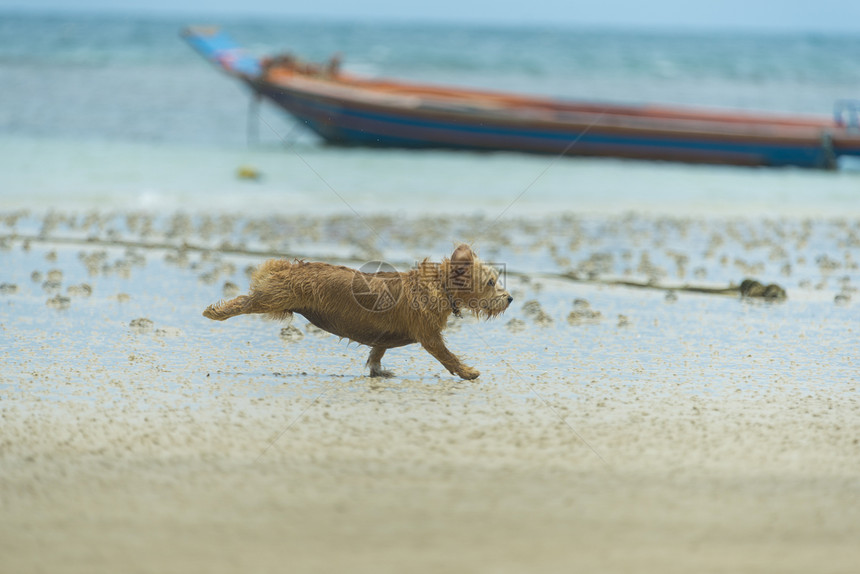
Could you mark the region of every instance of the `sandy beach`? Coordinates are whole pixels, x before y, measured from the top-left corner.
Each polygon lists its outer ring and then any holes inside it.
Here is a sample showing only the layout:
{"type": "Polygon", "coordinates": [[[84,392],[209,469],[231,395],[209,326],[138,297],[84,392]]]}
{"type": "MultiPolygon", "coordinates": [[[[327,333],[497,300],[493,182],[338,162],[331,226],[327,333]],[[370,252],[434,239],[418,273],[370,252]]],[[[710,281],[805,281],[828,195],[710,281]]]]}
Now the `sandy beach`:
{"type": "Polygon", "coordinates": [[[860,397],[856,364],[857,221],[842,220],[693,219],[632,216],[526,219],[494,227],[492,220],[374,217],[253,218],[94,212],[41,214],[4,213],[2,228],[0,429],[0,560],[4,572],[667,572],[852,572],[860,558],[860,397]],[[298,316],[290,325],[247,316],[218,324],[199,315],[208,303],[247,288],[247,269],[274,253],[350,264],[381,258],[401,268],[427,255],[437,259],[477,228],[481,255],[504,267],[515,304],[495,321],[457,320],[448,329],[449,346],[483,373],[475,382],[459,381],[416,346],[391,351],[385,362],[398,376],[384,380],[365,377],[366,349],[313,329],[298,316]],[[728,286],[750,276],[784,286],[789,298],[777,303],[656,288],[687,285],[728,286]],[[609,284],[621,279],[653,285],[645,289],[609,284]]]}

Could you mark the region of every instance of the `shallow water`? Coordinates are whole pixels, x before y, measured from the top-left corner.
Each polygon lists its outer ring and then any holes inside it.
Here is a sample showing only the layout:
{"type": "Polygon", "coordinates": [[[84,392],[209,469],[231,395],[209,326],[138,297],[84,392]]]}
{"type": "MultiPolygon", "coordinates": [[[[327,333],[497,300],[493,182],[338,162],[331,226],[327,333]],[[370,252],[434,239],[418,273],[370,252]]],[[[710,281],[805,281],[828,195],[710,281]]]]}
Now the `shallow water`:
{"type": "Polygon", "coordinates": [[[47,140],[38,138],[0,135],[0,154],[9,169],[3,170],[0,197],[5,208],[141,210],[169,213],[175,211],[260,214],[402,213],[407,217],[422,213],[480,214],[505,221],[513,216],[570,213],[639,213],[679,215],[727,215],[773,217],[839,216],[854,213],[860,184],[860,171],[824,172],[789,169],[759,169],[678,165],[614,160],[569,159],[511,154],[388,151],[329,148],[306,143],[287,148],[277,145],[252,148],[139,144],[90,140],[47,140]],[[252,165],[261,175],[260,181],[241,181],[236,176],[238,168],[252,165]]]}
{"type": "MultiPolygon", "coordinates": [[[[280,111],[264,104],[250,124],[258,133],[248,146],[248,94],[237,82],[213,69],[178,38],[186,20],[127,17],[5,14],[0,21],[0,73],[10,87],[0,111],[0,207],[9,208],[178,211],[259,214],[401,213],[405,215],[483,213],[489,218],[555,214],[560,212],[778,216],[845,215],[856,213],[860,165],[850,162],[838,173],[668,165],[655,163],[488,154],[360,150],[325,147],[280,111]],[[263,175],[259,181],[239,181],[235,174],[245,165],[263,175]]],[[[373,75],[603,101],[650,102],[830,114],[835,100],[855,97],[860,64],[848,55],[856,53],[856,37],[812,35],[638,33],[618,31],[308,22],[225,19],[217,22],[257,55],[289,50],[320,60],[340,50],[350,71],[373,75]]]]}

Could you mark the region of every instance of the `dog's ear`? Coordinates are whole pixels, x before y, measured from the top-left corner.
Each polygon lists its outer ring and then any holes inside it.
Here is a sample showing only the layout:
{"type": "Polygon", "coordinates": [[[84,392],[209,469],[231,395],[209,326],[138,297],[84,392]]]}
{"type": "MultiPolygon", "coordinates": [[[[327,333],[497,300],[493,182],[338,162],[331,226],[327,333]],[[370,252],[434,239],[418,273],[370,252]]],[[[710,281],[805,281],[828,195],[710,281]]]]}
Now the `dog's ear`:
{"type": "Polygon", "coordinates": [[[471,262],[474,258],[474,253],[468,244],[460,244],[455,250],[452,255],[451,260],[453,262],[471,262]]]}
{"type": "Polygon", "coordinates": [[[449,288],[456,290],[467,290],[471,288],[472,284],[472,269],[474,265],[474,254],[470,247],[465,244],[461,244],[456,248],[451,257],[449,273],[447,279],[449,288]]]}

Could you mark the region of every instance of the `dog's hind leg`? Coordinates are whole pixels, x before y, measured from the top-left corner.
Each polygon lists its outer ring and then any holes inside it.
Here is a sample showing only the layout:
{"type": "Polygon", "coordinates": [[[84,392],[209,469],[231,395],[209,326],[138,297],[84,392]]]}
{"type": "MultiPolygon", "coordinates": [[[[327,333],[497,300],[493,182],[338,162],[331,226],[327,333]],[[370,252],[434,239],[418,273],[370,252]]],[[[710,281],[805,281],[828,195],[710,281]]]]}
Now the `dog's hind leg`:
{"type": "Polygon", "coordinates": [[[370,370],[370,377],[386,377],[386,378],[394,376],[393,372],[381,368],[381,359],[388,348],[374,345],[371,349],[366,365],[370,370]]]}

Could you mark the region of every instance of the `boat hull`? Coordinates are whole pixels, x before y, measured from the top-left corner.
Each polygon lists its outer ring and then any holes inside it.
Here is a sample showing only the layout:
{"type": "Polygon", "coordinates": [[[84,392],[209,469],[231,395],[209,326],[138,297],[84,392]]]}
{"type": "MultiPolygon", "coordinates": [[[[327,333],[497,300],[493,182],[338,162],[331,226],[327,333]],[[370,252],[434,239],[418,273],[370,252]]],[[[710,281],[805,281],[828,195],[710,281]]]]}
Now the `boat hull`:
{"type": "Polygon", "coordinates": [[[669,126],[631,126],[611,121],[611,110],[586,114],[580,121],[520,121],[417,109],[406,110],[368,104],[294,90],[265,82],[254,82],[254,89],[291,114],[329,143],[339,145],[407,148],[432,148],[492,151],[512,151],[579,156],[598,156],[683,162],[740,165],[795,166],[818,168],[833,167],[835,156],[825,129],[804,128],[794,135],[761,135],[737,133],[711,133],[669,126]]]}
{"type": "Polygon", "coordinates": [[[860,128],[857,116],[860,105],[849,101],[848,120],[664,107],[585,103],[482,91],[357,78],[316,67],[311,72],[294,65],[272,65],[249,56],[219,30],[189,29],[183,34],[202,55],[249,86],[254,92],[276,104],[326,141],[333,145],[522,152],[561,155],[613,157],[680,162],[758,166],[791,166],[829,169],[836,168],[840,155],[860,156],[860,128]]]}

